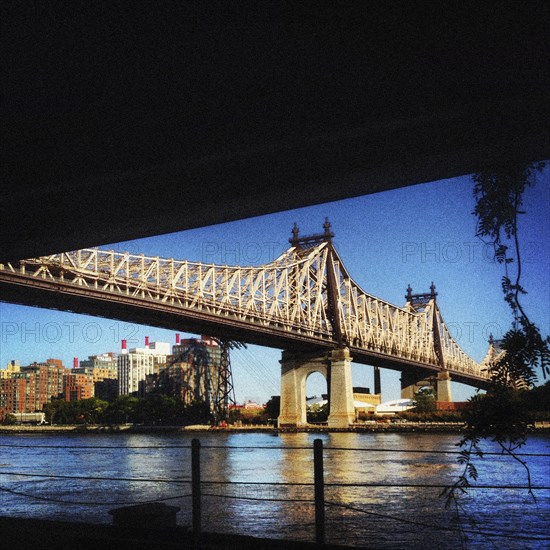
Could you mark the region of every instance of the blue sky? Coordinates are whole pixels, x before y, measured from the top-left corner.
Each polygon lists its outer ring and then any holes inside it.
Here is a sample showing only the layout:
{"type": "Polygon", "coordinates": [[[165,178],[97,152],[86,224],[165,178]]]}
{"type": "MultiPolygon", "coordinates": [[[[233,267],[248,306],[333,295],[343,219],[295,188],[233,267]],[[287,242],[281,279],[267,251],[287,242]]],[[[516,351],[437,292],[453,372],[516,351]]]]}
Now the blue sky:
{"type": "MultiPolygon", "coordinates": [[[[403,305],[406,288],[409,283],[415,292],[427,292],[433,280],[437,288],[439,305],[446,321],[461,347],[476,360],[481,360],[486,352],[489,332],[498,338],[510,326],[511,316],[500,289],[502,267],[493,261],[488,247],[475,236],[476,225],[471,177],[464,176],[351,199],[177,233],[103,246],[103,248],[221,264],[257,265],[271,261],[287,248],[292,226],[296,221],[302,234],[321,232],[324,219],[328,216],[335,234],[334,243],[349,273],[365,291],[398,305],[403,305]]],[[[0,303],[0,368],[14,358],[24,364],[53,357],[62,359],[70,367],[74,357],[84,358],[92,354],[119,350],[122,337],[130,340],[130,346],[142,345],[146,334],[153,340],[174,342],[174,332],[122,322],[62,312],[0,303]]],[[[523,286],[529,291],[524,301],[528,313],[544,334],[550,334],[550,168],[548,164],[534,188],[527,190],[524,203],[527,214],[521,218],[520,233],[523,249],[523,286]]],[[[272,394],[279,394],[280,350],[250,346],[233,353],[232,360],[237,401],[251,400],[265,402],[272,394]]],[[[383,370],[382,375],[383,400],[399,398],[399,373],[383,370]]],[[[353,385],[373,387],[373,368],[361,365],[353,365],[353,385]]],[[[320,375],[312,375],[308,381],[307,395],[324,393],[326,386],[320,375]]],[[[454,400],[467,399],[474,391],[471,387],[453,383],[454,400]]]]}

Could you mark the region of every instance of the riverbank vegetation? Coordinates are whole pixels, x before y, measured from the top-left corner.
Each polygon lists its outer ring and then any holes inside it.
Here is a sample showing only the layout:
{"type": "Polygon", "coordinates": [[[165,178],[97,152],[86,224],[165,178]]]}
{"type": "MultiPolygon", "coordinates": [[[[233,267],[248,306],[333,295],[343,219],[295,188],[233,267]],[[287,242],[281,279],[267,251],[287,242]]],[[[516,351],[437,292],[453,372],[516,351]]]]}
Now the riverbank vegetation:
{"type": "MultiPolygon", "coordinates": [[[[186,404],[180,399],[160,394],[140,398],[131,396],[119,396],[114,401],[109,402],[94,398],[70,402],[59,399],[55,399],[43,407],[46,414],[46,423],[58,425],[99,424],[107,425],[128,424],[183,426],[199,424],[210,425],[214,423],[214,419],[207,404],[203,402],[186,404]]],[[[235,409],[230,410],[229,421],[233,423],[250,424],[256,424],[267,423],[269,418],[267,408],[257,410],[235,409]]]]}
{"type": "MultiPolygon", "coordinates": [[[[96,398],[70,402],[58,399],[44,406],[48,425],[108,425],[135,424],[151,426],[215,425],[205,403],[197,403],[186,405],[178,399],[161,395],[142,398],[122,395],[110,403],[96,398]]],[[[495,396],[481,394],[474,397],[466,409],[453,411],[436,410],[435,401],[426,395],[418,397],[415,409],[398,413],[390,417],[370,414],[359,418],[359,423],[367,421],[430,423],[452,423],[463,422],[470,425],[485,417],[487,423],[504,422],[511,416],[518,423],[526,427],[541,421],[550,421],[550,381],[544,385],[530,389],[510,390],[505,403],[496,402],[495,396]]],[[[234,408],[229,411],[229,424],[245,426],[256,425],[275,425],[279,412],[279,400],[275,398],[267,403],[263,409],[234,408]]],[[[309,407],[307,419],[310,424],[322,424],[327,422],[327,405],[309,407]]],[[[17,424],[16,415],[8,415],[3,422],[4,426],[17,424]]],[[[498,428],[498,424],[490,426],[493,431],[498,428]]]]}
{"type": "Polygon", "coordinates": [[[144,398],[139,398],[131,396],[120,396],[111,402],[93,398],[69,402],[57,398],[44,406],[46,421],[50,424],[63,425],[86,424],[118,424],[181,425],[207,422],[209,418],[208,410],[205,403],[194,403],[186,406],[181,400],[163,395],[155,395],[144,398]]]}
{"type": "MultiPolygon", "coordinates": [[[[47,423],[51,425],[71,425],[94,424],[110,425],[129,424],[182,426],[199,424],[212,425],[214,422],[205,403],[194,403],[187,406],[179,399],[159,394],[143,398],[128,396],[120,396],[111,402],[95,398],[69,402],[62,399],[56,399],[44,406],[47,423]]],[[[426,395],[418,397],[415,409],[398,413],[383,420],[399,420],[413,422],[472,422],[496,402],[494,396],[481,394],[472,399],[469,407],[463,410],[451,411],[436,410],[435,401],[426,395]]],[[[504,419],[513,416],[517,422],[527,425],[539,421],[550,421],[550,380],[545,385],[528,389],[510,389],[510,394],[506,398],[506,412],[502,414],[504,419]]],[[[234,408],[230,410],[229,423],[240,425],[274,424],[279,414],[279,398],[273,398],[261,409],[234,408]]],[[[327,422],[327,405],[310,407],[307,420],[313,424],[327,422]]],[[[3,423],[7,425],[16,423],[15,415],[8,415],[3,423]]],[[[381,416],[369,415],[361,420],[381,420],[381,416]]],[[[497,413],[493,412],[489,417],[494,420],[497,413]]],[[[498,402],[496,411],[503,410],[498,402]]]]}

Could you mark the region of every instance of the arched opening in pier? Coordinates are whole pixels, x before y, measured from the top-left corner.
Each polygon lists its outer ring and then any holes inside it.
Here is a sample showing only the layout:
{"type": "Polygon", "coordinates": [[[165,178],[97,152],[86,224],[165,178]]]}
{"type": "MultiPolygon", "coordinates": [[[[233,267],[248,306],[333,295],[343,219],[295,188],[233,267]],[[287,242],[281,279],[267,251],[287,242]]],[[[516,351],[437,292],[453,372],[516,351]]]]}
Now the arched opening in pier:
{"type": "Polygon", "coordinates": [[[328,387],[325,375],[318,371],[309,373],[306,379],[306,414],[308,423],[323,422],[327,422],[328,412],[328,387]]]}

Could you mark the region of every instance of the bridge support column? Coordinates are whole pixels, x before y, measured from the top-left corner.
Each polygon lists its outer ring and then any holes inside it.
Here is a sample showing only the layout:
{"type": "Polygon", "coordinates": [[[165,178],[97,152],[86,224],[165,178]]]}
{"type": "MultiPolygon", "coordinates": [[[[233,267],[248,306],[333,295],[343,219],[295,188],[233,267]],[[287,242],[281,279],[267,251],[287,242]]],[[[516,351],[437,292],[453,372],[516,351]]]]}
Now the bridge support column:
{"type": "Polygon", "coordinates": [[[355,421],[355,411],[353,401],[353,393],[351,363],[351,358],[348,348],[334,350],[328,355],[315,356],[284,351],[282,355],[281,366],[281,408],[278,423],[279,427],[297,427],[307,425],[306,404],[306,380],[310,373],[319,372],[326,378],[330,367],[329,403],[330,409],[327,426],[337,428],[346,428],[355,421]]]}
{"type": "Polygon", "coordinates": [[[401,399],[414,399],[415,395],[422,387],[429,386],[435,389],[433,378],[428,374],[426,372],[416,368],[412,368],[401,372],[401,399]]]}
{"type": "Polygon", "coordinates": [[[437,380],[437,388],[436,392],[437,397],[437,401],[446,402],[452,402],[451,387],[451,378],[449,373],[447,370],[443,370],[438,373],[437,380]]]}
{"type": "Polygon", "coordinates": [[[328,363],[326,355],[318,356],[314,356],[283,351],[281,362],[281,407],[278,422],[278,427],[297,427],[307,425],[306,404],[306,382],[308,375],[314,372],[320,372],[326,379],[328,372],[327,365],[328,363]]]}
{"type": "Polygon", "coordinates": [[[336,428],[346,428],[355,421],[355,412],[353,400],[353,393],[351,363],[352,359],[347,348],[334,350],[331,352],[330,363],[331,374],[330,377],[330,413],[328,419],[328,426],[336,428]]]}
{"type": "Polygon", "coordinates": [[[381,381],[380,368],[376,366],[374,368],[374,394],[378,394],[377,395],[381,394],[381,381]]]}
{"type": "Polygon", "coordinates": [[[401,379],[401,398],[406,399],[414,399],[415,394],[423,387],[429,386],[433,388],[437,401],[448,402],[452,402],[451,385],[451,378],[448,370],[441,370],[438,374],[429,376],[417,369],[402,372],[401,379]]]}

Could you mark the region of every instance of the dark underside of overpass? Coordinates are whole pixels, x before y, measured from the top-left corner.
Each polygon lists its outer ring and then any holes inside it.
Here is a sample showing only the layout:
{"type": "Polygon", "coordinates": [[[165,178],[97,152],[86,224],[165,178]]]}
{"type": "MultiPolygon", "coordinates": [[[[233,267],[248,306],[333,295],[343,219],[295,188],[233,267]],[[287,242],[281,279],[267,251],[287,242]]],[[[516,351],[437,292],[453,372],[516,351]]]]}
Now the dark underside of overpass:
{"type": "Polygon", "coordinates": [[[485,3],[438,4],[381,2],[319,3],[312,10],[299,2],[257,3],[104,3],[74,2],[63,12],[43,3],[29,2],[2,6],[3,58],[8,61],[4,78],[2,183],[0,199],[0,259],[14,259],[192,228],[469,173],[515,158],[521,161],[550,158],[549,74],[548,53],[549,4],[534,2],[508,5],[485,3]]]}

